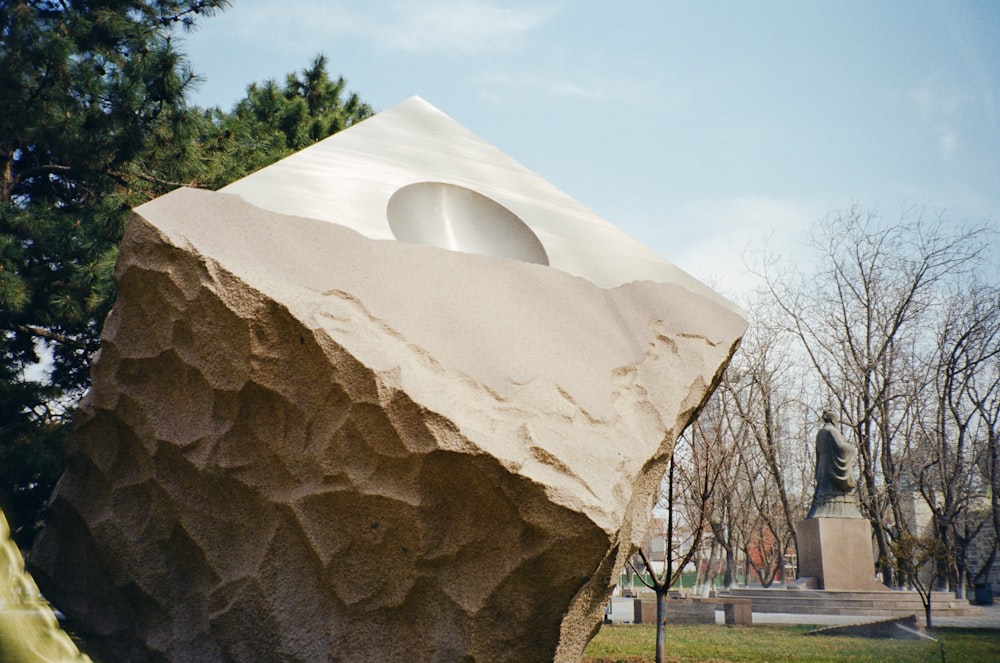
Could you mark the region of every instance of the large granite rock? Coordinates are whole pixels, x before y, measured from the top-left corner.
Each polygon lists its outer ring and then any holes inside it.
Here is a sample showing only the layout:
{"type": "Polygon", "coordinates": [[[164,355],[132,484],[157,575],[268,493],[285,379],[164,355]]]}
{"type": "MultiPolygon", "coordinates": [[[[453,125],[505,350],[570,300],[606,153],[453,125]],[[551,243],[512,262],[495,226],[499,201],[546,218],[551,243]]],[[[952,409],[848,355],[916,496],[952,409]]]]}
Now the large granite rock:
{"type": "Polygon", "coordinates": [[[231,194],[181,189],[138,209],[123,241],[117,271],[118,301],[105,326],[102,348],[72,445],[72,459],[53,500],[49,524],[31,556],[37,580],[80,632],[103,640],[108,661],[576,661],[598,626],[618,571],[644,527],[675,439],[710,393],[746,326],[739,313],[719,299],[674,283],[636,281],[608,288],[549,266],[366,237],[340,225],[263,210],[231,194]]]}

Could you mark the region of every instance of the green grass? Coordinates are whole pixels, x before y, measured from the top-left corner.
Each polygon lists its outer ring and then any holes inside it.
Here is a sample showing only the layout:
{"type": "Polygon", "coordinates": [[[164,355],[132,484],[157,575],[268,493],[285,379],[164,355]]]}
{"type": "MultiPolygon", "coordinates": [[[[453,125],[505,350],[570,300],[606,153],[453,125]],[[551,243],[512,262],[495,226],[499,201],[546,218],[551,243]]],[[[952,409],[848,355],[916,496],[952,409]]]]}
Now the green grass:
{"type": "MultiPolygon", "coordinates": [[[[806,636],[814,627],[801,625],[736,627],[705,625],[667,626],[666,635],[666,655],[669,662],[707,661],[714,663],[775,663],[788,661],[814,663],[876,662],[881,663],[938,663],[942,660],[939,643],[928,640],[906,641],[837,636],[806,636]]],[[[588,647],[582,663],[654,662],[655,625],[629,625],[624,626],[604,626],[588,647]]],[[[943,642],[947,663],[995,663],[1000,661],[1000,631],[988,629],[956,629],[940,628],[928,630],[927,634],[943,642]]]]}

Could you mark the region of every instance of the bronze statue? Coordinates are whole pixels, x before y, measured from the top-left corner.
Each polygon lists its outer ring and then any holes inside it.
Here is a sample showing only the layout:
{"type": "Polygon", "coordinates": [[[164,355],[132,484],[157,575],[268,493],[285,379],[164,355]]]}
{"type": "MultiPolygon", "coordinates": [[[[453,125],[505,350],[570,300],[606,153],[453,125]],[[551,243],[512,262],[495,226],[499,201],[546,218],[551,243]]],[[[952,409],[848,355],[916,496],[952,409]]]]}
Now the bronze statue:
{"type": "Polygon", "coordinates": [[[835,424],[835,416],[828,410],[824,410],[822,416],[823,424],[816,436],[816,486],[811,509],[807,518],[862,518],[854,491],[856,483],[853,474],[853,468],[855,453],[853,447],[846,442],[835,424]]]}

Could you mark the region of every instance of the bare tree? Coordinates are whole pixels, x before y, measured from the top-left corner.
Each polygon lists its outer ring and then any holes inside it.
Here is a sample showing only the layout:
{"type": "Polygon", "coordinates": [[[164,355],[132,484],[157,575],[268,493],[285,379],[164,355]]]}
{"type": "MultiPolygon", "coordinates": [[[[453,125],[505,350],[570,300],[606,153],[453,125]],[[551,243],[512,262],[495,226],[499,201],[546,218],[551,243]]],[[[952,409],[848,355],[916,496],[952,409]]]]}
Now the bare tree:
{"type": "Polygon", "coordinates": [[[1000,550],[1000,288],[996,287],[979,293],[978,300],[982,306],[983,317],[973,316],[973,320],[982,320],[975,342],[979,348],[978,354],[989,354],[978,366],[968,383],[968,396],[974,406],[979,419],[979,434],[984,444],[984,451],[979,456],[979,475],[983,480],[989,494],[989,511],[992,540],[990,552],[979,569],[971,574],[974,581],[988,576],[1000,550]]]}
{"type": "MultiPolygon", "coordinates": [[[[748,562],[763,552],[762,545],[772,541],[776,549],[767,552],[776,562],[779,575],[784,576],[784,555],[790,548],[796,550],[794,521],[803,516],[803,485],[790,470],[795,467],[795,447],[808,446],[804,440],[797,439],[790,425],[800,408],[802,376],[793,361],[788,349],[794,339],[787,337],[771,314],[773,306],[762,297],[748,307],[751,324],[738,354],[724,376],[720,389],[720,397],[728,401],[737,421],[733,425],[734,435],[747,437],[742,456],[743,481],[753,506],[753,513],[742,521],[748,526],[746,558],[748,562]]],[[[756,572],[766,586],[775,578],[761,567],[756,572]]]]}
{"type": "Polygon", "coordinates": [[[989,483],[976,469],[983,466],[989,454],[989,422],[982,417],[980,392],[989,393],[997,389],[998,375],[990,370],[1000,355],[1000,311],[995,288],[979,285],[953,294],[938,321],[939,327],[927,381],[931,385],[930,416],[925,418],[921,456],[923,460],[916,471],[918,488],[931,511],[934,534],[946,553],[935,557],[937,576],[947,579],[951,588],[962,599],[968,582],[968,551],[971,543],[987,522],[987,514],[977,507],[989,493],[989,483]]]}
{"type": "Polygon", "coordinates": [[[824,389],[824,399],[840,410],[841,419],[850,425],[850,436],[857,448],[861,480],[858,487],[862,510],[871,521],[879,553],[879,563],[888,584],[893,584],[892,540],[898,533],[893,524],[902,521],[898,457],[901,431],[907,430],[911,390],[907,383],[904,358],[924,329],[929,312],[939,300],[941,285],[974,269],[986,248],[986,227],[952,229],[939,218],[930,220],[910,210],[896,223],[886,223],[877,213],[855,206],[843,213],[831,215],[818,225],[811,239],[814,271],[806,276],[779,270],[773,257],[759,269],[776,304],[786,316],[789,331],[795,335],[824,389]]]}
{"type": "Polygon", "coordinates": [[[664,661],[666,605],[668,592],[701,549],[706,532],[710,531],[713,514],[717,509],[723,477],[732,470],[733,458],[736,451],[726,436],[726,421],[720,401],[714,394],[702,409],[698,417],[679,438],[664,478],[665,494],[660,506],[666,513],[665,561],[662,571],[657,572],[647,552],[641,546],[637,552],[647,573],[635,573],[641,582],[656,593],[657,602],[656,662],[664,661]]]}
{"type": "Polygon", "coordinates": [[[932,534],[914,534],[903,530],[892,543],[897,574],[902,580],[912,586],[919,594],[925,613],[925,626],[932,627],[932,592],[936,581],[939,577],[939,570],[941,566],[938,561],[947,555],[947,550],[940,540],[932,534]]]}

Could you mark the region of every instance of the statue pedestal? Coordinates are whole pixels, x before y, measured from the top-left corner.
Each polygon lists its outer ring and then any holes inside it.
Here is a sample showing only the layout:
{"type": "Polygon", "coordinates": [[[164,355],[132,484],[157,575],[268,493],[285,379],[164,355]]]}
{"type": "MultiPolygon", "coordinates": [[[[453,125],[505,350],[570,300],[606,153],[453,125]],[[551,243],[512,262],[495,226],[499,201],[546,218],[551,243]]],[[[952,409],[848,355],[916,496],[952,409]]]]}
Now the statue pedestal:
{"type": "Polygon", "coordinates": [[[795,525],[798,543],[798,579],[795,586],[809,589],[811,585],[826,590],[888,591],[887,587],[874,578],[874,569],[870,523],[866,519],[848,518],[820,518],[805,519],[795,525]]]}

